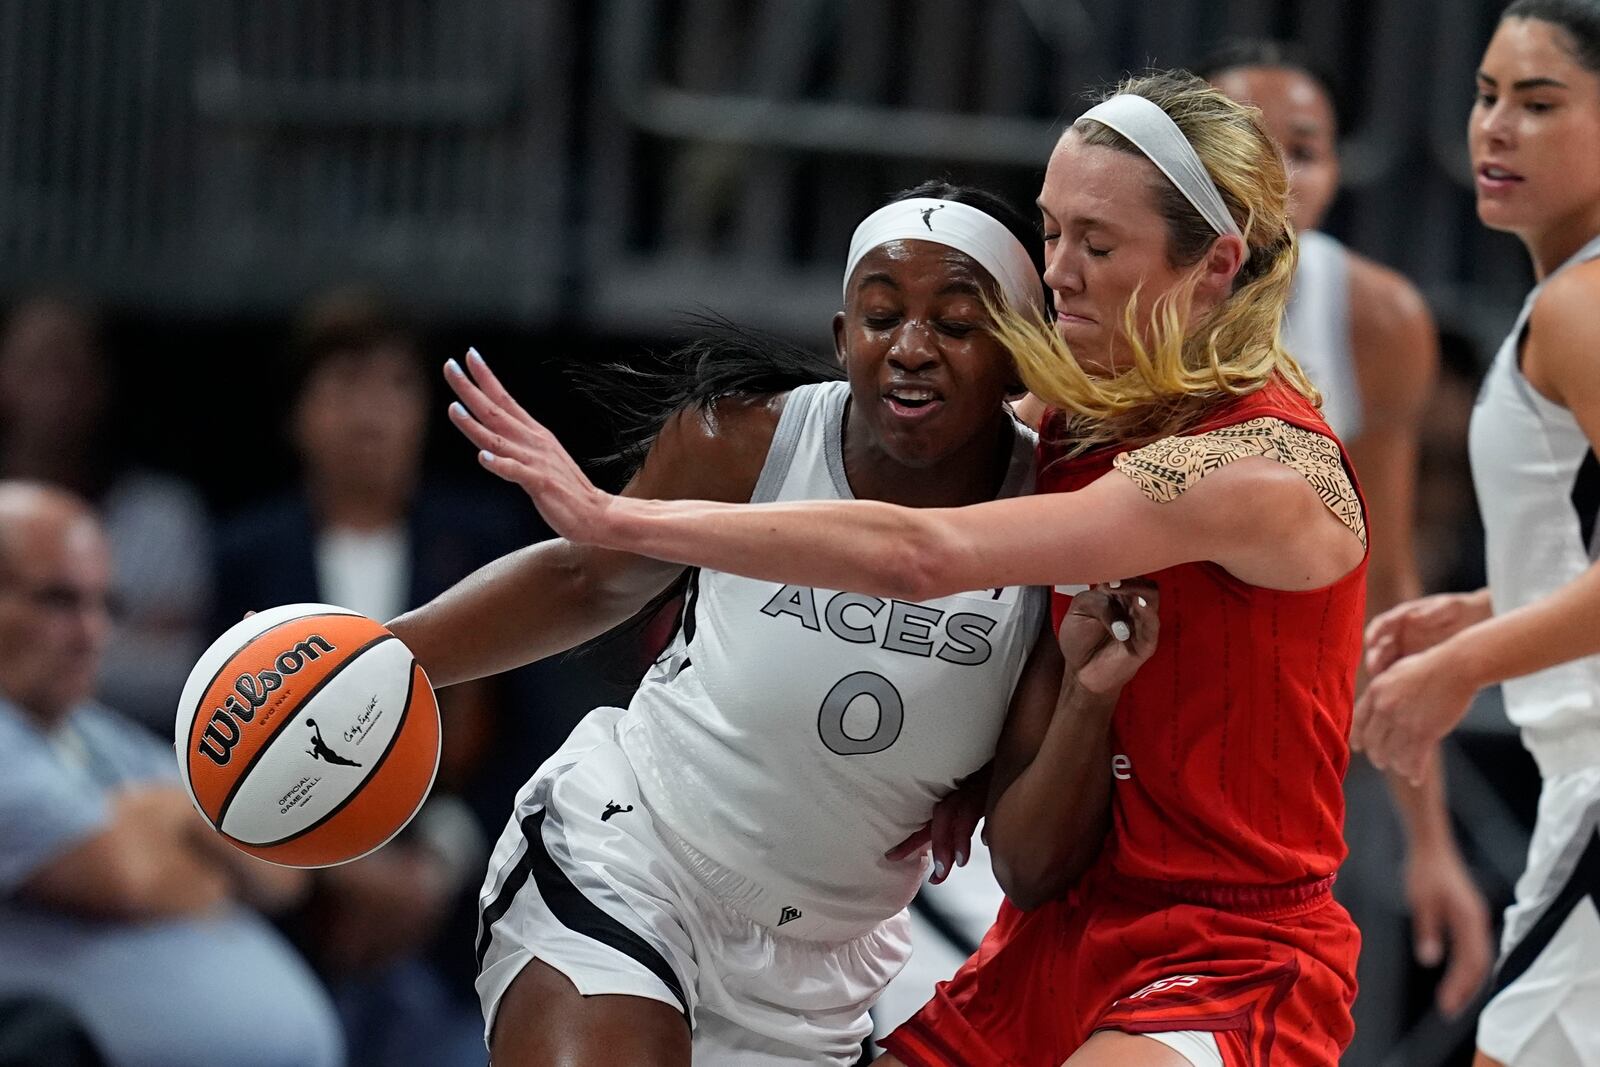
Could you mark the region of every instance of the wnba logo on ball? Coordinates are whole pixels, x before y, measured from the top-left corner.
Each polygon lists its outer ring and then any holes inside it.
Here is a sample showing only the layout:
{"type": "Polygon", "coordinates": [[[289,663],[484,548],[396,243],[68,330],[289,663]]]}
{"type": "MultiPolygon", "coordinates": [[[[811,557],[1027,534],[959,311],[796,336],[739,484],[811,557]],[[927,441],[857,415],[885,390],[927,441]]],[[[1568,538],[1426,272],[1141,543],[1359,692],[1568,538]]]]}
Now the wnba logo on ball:
{"type": "Polygon", "coordinates": [[[241,735],[239,724],[252,722],[256,713],[266,702],[268,695],[282,686],[284,678],[298,673],[307,663],[316,661],[324,653],[335,652],[335,647],[319,634],[312,634],[276,657],[273,668],[239,675],[234,686],[237,695],[228,695],[221,708],[215,709],[198,743],[197,752],[204,755],[218,766],[226,766],[241,735]]]}

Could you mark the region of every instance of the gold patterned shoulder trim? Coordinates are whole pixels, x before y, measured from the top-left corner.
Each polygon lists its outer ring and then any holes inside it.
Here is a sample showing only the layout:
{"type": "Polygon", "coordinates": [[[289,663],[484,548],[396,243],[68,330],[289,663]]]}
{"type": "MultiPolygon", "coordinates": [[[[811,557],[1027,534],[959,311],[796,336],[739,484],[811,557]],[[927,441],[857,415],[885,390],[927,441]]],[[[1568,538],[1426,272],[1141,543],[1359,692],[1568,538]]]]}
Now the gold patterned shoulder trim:
{"type": "Polygon", "coordinates": [[[1279,461],[1304,476],[1330,510],[1366,544],[1367,533],[1361,504],[1335,440],[1272,417],[1263,417],[1191,436],[1172,436],[1115,457],[1113,466],[1131,479],[1146,496],[1159,503],[1174,500],[1206,474],[1241,458],[1261,456],[1279,461]]]}

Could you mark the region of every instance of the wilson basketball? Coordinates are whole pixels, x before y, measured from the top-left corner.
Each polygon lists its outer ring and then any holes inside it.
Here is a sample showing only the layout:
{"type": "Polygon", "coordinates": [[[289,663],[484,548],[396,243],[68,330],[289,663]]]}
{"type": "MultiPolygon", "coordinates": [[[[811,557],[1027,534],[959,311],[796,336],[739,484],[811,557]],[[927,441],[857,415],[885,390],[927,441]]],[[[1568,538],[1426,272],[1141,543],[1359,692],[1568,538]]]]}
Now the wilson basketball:
{"type": "Polygon", "coordinates": [[[191,672],[180,701],[174,739],[185,783],[197,808],[218,831],[244,852],[287,866],[318,867],[347,862],[375,850],[401,830],[421,806],[433,782],[440,753],[440,723],[435,695],[410,650],[381,624],[345,609],[323,604],[296,604],[265,610],[234,625],[213,643],[191,672]]]}

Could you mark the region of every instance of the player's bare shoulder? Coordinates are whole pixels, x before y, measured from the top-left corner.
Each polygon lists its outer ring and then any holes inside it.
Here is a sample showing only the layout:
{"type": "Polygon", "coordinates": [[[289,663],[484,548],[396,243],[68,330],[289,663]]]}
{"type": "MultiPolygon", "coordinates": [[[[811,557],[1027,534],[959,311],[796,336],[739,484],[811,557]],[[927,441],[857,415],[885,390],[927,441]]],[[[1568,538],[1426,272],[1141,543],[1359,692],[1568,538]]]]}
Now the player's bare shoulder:
{"type": "Polygon", "coordinates": [[[754,396],[724,396],[704,404],[689,405],[668,417],[657,434],[646,459],[631,487],[632,494],[659,498],[696,499],[741,502],[749,500],[758,480],[789,395],[788,391],[754,396]]]}
{"type": "Polygon", "coordinates": [[[1600,299],[1600,258],[1574,264],[1551,276],[1536,299],[1530,316],[1528,337],[1523,350],[1522,372],[1540,393],[1563,406],[1586,405],[1600,395],[1595,352],[1600,343],[1600,318],[1594,315],[1595,302],[1600,299]]]}
{"type": "Polygon", "coordinates": [[[1419,289],[1397,270],[1350,251],[1350,318],[1352,355],[1364,410],[1404,417],[1422,402],[1431,389],[1438,362],[1437,332],[1430,308],[1419,289]]]}

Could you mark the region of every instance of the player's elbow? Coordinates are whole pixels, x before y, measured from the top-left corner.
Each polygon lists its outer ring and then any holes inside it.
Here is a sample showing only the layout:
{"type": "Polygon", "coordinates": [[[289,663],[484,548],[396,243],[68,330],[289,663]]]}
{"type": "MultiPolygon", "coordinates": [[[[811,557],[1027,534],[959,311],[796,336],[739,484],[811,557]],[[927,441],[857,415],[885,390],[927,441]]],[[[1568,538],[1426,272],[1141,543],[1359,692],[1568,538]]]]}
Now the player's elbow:
{"type": "Polygon", "coordinates": [[[996,853],[992,858],[997,881],[1008,899],[1021,910],[1030,911],[1064,896],[1082,874],[1088,864],[1079,865],[1062,862],[1006,862],[996,853]]]}
{"type": "Polygon", "coordinates": [[[989,840],[992,864],[997,881],[1009,900],[1020,909],[1027,911],[1063,897],[1087,872],[1099,854],[1104,834],[1091,831],[1070,837],[1042,838],[1036,829],[1008,832],[1002,821],[999,825],[991,818],[989,840]]]}
{"type": "Polygon", "coordinates": [[[910,525],[903,537],[898,538],[881,569],[890,587],[884,592],[895,599],[914,602],[933,600],[964,588],[951,583],[959,570],[961,559],[961,547],[950,534],[934,523],[918,522],[910,525]]]}

